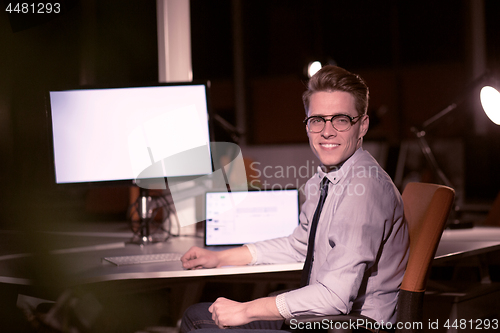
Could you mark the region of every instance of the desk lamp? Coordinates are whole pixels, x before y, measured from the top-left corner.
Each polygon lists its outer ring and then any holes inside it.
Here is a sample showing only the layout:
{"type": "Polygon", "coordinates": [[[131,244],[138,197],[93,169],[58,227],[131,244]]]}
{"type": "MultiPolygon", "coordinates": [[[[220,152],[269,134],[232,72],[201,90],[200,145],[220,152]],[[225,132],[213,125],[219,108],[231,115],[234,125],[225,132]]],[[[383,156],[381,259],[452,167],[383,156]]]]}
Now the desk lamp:
{"type": "MultiPolygon", "coordinates": [[[[418,141],[421,150],[427,161],[441,182],[446,186],[453,187],[451,182],[438,164],[432,151],[426,139],[426,131],[439,120],[456,109],[465,99],[465,97],[468,93],[479,85],[483,85],[480,91],[480,100],[484,111],[490,120],[497,125],[500,125],[500,93],[498,89],[488,85],[484,85],[484,82],[492,81],[489,73],[485,73],[475,80],[462,96],[456,102],[451,104],[427,120],[419,127],[412,127],[411,130],[415,135],[418,141]]],[[[459,207],[455,207],[455,211],[457,211],[459,207]]],[[[498,84],[493,85],[498,87],[498,84]]]]}

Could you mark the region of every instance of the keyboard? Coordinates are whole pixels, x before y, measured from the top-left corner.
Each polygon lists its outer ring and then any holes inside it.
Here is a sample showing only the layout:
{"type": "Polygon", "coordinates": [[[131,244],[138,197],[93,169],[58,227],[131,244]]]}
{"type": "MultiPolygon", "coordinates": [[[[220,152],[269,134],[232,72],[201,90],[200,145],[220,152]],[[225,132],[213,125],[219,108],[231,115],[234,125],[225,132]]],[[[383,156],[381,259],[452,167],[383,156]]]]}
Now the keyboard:
{"type": "Polygon", "coordinates": [[[104,257],[103,259],[114,264],[118,266],[125,265],[137,264],[152,263],[164,262],[175,261],[179,261],[182,256],[182,253],[160,253],[158,254],[131,255],[126,256],[104,257]]]}

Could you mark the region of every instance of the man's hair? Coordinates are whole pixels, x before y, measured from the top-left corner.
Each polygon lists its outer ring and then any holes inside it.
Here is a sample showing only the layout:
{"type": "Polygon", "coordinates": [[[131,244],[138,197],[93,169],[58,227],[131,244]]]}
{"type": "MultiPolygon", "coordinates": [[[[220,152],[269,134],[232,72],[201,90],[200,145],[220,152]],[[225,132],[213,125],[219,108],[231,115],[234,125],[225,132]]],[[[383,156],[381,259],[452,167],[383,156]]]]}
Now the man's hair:
{"type": "Polygon", "coordinates": [[[369,94],[369,90],[363,79],[358,75],[336,66],[328,65],[321,68],[316,74],[312,76],[308,83],[308,90],[306,90],[302,96],[306,114],[308,115],[311,94],[318,92],[328,92],[341,91],[350,93],[355,99],[355,106],[359,116],[367,113],[369,94]]]}

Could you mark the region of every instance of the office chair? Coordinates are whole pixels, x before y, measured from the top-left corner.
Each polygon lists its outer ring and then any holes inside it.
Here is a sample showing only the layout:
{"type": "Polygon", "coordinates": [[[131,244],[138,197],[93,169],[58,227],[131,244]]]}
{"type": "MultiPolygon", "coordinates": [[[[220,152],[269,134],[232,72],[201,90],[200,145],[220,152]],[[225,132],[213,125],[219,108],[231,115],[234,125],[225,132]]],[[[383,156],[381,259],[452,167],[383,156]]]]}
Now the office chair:
{"type": "MultiPolygon", "coordinates": [[[[402,195],[404,206],[404,214],[408,224],[410,241],[410,252],[407,266],[400,289],[397,305],[397,321],[404,326],[398,328],[394,324],[395,332],[421,332],[423,327],[413,323],[423,323],[423,299],[430,268],[453,202],[455,191],[451,188],[441,185],[422,183],[409,183],[404,190],[402,195]]],[[[303,323],[312,322],[320,322],[325,319],[334,322],[355,322],[359,319],[372,323],[373,327],[377,327],[375,320],[356,313],[352,313],[345,315],[323,316],[308,317],[304,316],[292,318],[303,323]]],[[[342,325],[336,326],[328,332],[335,332],[346,331],[341,329],[337,330],[334,328],[342,325]]],[[[360,327],[359,331],[370,331],[360,327]]]]}

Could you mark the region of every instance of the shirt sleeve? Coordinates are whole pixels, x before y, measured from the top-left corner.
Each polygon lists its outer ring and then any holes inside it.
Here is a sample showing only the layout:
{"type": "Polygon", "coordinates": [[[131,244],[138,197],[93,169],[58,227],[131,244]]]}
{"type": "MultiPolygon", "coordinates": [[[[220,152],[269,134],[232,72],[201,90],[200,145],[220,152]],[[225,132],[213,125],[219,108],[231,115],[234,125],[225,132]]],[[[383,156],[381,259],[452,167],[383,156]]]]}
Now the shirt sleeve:
{"type": "Polygon", "coordinates": [[[317,235],[327,234],[327,237],[317,238],[315,242],[328,242],[324,248],[326,260],[313,270],[312,280],[310,285],[287,293],[283,296],[292,316],[303,315],[326,315],[345,314],[351,311],[353,303],[370,276],[370,270],[376,262],[382,248],[382,244],[390,232],[397,200],[394,193],[393,185],[378,179],[366,179],[352,178],[345,190],[351,187],[352,193],[345,192],[338,201],[334,207],[328,207],[327,217],[317,235]]]}
{"type": "Polygon", "coordinates": [[[289,319],[293,317],[289,310],[285,300],[285,298],[284,294],[279,294],[276,298],[276,305],[278,309],[279,312],[284,319],[289,319]]]}
{"type": "Polygon", "coordinates": [[[255,258],[254,264],[275,264],[280,263],[303,262],[307,251],[307,244],[302,239],[301,234],[307,232],[305,231],[299,230],[303,228],[299,225],[291,235],[287,237],[278,238],[250,244],[254,248],[255,258]]]}
{"type": "Polygon", "coordinates": [[[252,257],[252,261],[247,265],[255,265],[257,257],[255,246],[254,244],[245,244],[244,247],[245,245],[248,249],[252,257]]]}

